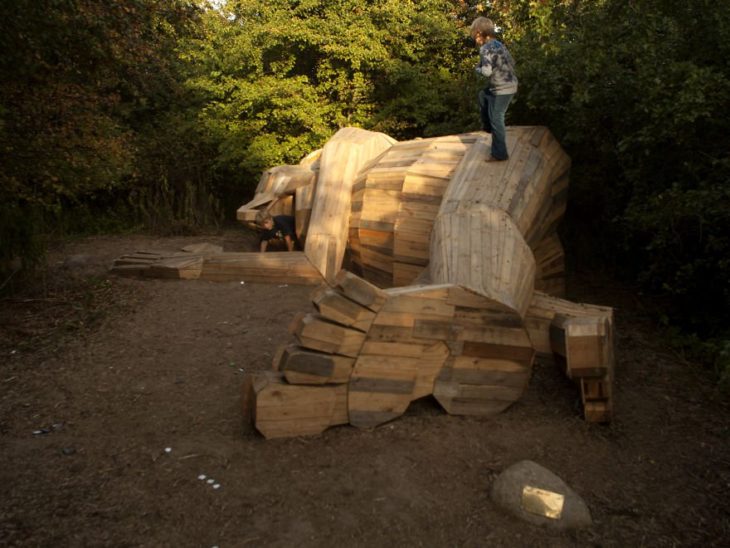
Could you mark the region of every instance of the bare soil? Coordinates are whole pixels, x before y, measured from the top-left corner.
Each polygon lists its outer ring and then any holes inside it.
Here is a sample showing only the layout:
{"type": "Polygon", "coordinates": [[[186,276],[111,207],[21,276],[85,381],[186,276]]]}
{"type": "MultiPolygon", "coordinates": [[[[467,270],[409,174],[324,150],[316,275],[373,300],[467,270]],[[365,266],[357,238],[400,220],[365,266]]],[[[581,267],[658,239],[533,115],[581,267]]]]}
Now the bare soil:
{"type": "Polygon", "coordinates": [[[730,429],[727,404],[715,392],[708,373],[665,350],[634,292],[595,275],[574,275],[568,284],[571,299],[617,307],[617,360],[614,422],[609,426],[585,424],[579,416],[578,391],[555,367],[537,365],[526,396],[499,416],[489,419],[449,416],[430,398],[414,403],[404,417],[370,431],[341,426],[314,437],[266,441],[245,422],[238,402],[244,372],[269,368],[276,347],[291,340],[286,327],[296,312],[312,309],[307,286],[126,279],[107,274],[113,258],[136,249],[172,249],[202,241],[223,244],[227,251],[252,250],[252,236],[240,230],[202,236],[159,239],[147,236],[93,237],[67,243],[50,254],[48,274],[33,289],[0,302],[0,545],[17,546],[726,546],[730,537],[730,429]],[[560,533],[526,524],[497,510],[488,499],[489,485],[501,470],[522,459],[534,460],[563,478],[589,504],[595,524],[587,530],[560,533]],[[197,477],[213,478],[218,488],[197,477]]]}

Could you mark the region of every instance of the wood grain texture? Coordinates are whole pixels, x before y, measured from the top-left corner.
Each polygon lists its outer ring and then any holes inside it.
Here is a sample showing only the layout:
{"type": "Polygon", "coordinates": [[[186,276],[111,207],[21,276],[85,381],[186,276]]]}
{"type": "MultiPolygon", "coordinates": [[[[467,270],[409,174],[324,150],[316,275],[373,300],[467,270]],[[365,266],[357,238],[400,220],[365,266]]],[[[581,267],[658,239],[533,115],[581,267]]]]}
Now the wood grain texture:
{"type": "Polygon", "coordinates": [[[306,240],[305,253],[314,267],[323,275],[328,282],[332,282],[342,265],[348,234],[347,219],[350,211],[352,186],[359,169],[391,147],[396,141],[381,133],[371,132],[355,128],[342,128],[326,143],[319,161],[319,172],[306,240]]]}
{"type": "Polygon", "coordinates": [[[204,261],[200,279],[212,281],[246,281],[264,283],[295,284],[312,285],[321,284],[322,280],[321,274],[314,268],[302,252],[240,253],[229,252],[206,257],[204,261]]]}
{"type": "Polygon", "coordinates": [[[346,407],[347,391],[346,385],[308,386],[287,384],[284,380],[282,374],[277,372],[262,372],[247,377],[244,381],[242,389],[242,404],[245,415],[249,417],[258,431],[268,439],[284,437],[316,435],[333,425],[347,423],[346,407]]]}

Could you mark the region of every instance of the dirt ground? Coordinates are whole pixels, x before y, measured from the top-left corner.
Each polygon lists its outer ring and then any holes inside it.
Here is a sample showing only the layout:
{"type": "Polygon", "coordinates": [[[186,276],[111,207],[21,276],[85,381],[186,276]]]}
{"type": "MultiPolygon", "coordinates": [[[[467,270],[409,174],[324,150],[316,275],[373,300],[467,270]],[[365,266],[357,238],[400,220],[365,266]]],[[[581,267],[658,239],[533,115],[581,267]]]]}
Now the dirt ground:
{"type": "Polygon", "coordinates": [[[95,237],[69,242],[49,255],[49,272],[34,290],[0,301],[0,544],[4,546],[585,546],[727,546],[730,538],[730,429],[728,407],[715,392],[708,374],[663,349],[637,298],[629,290],[591,275],[574,275],[569,281],[570,298],[617,307],[616,420],[609,426],[589,425],[580,420],[577,391],[554,366],[537,366],[525,397],[502,414],[490,419],[448,416],[430,399],[415,402],[404,417],[370,431],[337,426],[316,437],[266,441],[243,421],[238,400],[244,372],[269,368],[276,347],[291,340],[286,327],[296,312],[310,310],[309,287],[116,278],[106,272],[114,257],[139,249],[175,249],[193,242],[222,243],[227,251],[251,250],[252,240],[244,231],[228,231],[206,236],[160,239],[145,236],[95,237]],[[488,499],[489,485],[501,470],[522,459],[534,460],[563,478],[589,505],[595,524],[587,530],[563,533],[527,525],[500,512],[488,499]],[[197,478],[213,478],[218,488],[197,478]]]}

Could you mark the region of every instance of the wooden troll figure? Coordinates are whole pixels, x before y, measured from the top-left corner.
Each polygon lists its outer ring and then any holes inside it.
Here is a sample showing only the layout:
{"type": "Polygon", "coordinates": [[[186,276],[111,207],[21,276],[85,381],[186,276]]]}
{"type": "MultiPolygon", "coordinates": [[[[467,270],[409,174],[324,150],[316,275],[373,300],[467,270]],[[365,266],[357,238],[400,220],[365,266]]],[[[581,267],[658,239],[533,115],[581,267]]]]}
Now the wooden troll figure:
{"type": "Polygon", "coordinates": [[[273,370],[249,375],[244,384],[244,407],[259,431],[267,438],[316,434],[331,426],[348,423],[361,428],[374,427],[402,415],[413,400],[431,395],[450,414],[489,416],[506,409],[526,391],[534,359],[556,361],[579,386],[585,419],[594,422],[608,422],[612,413],[611,387],[613,370],[612,309],[564,301],[564,254],[556,229],[565,209],[570,159],[545,127],[512,127],[507,129],[508,161],[487,163],[492,138],[484,132],[398,142],[384,134],[345,127],[296,166],[279,166],[264,172],[253,200],[239,209],[238,219],[253,226],[258,215],[285,216],[303,252],[223,253],[219,247],[201,243],[165,257],[143,252],[118,259],[115,269],[121,273],[171,277],[321,285],[312,296],[314,311],[297,317],[290,328],[298,343],[278,349],[273,370]]]}
{"type": "Polygon", "coordinates": [[[489,163],[490,135],[478,133],[397,142],[386,135],[354,128],[340,129],[325,146],[294,166],[280,166],[264,173],[253,201],[238,210],[238,219],[251,222],[258,209],[295,216],[297,235],[305,251],[297,253],[270,253],[258,258],[263,275],[275,281],[326,281],[312,296],[315,311],[297,316],[290,329],[299,344],[279,348],[272,371],[250,375],[244,384],[244,406],[250,411],[257,429],[267,438],[316,434],[333,425],[348,424],[368,429],[401,416],[412,400],[432,395],[449,414],[490,416],[502,411],[524,394],[535,358],[557,361],[579,386],[586,421],[608,422],[612,414],[611,387],[613,364],[612,309],[564,301],[564,253],[555,229],[565,210],[570,160],[545,127],[513,127],[508,129],[509,161],[489,163]]]}

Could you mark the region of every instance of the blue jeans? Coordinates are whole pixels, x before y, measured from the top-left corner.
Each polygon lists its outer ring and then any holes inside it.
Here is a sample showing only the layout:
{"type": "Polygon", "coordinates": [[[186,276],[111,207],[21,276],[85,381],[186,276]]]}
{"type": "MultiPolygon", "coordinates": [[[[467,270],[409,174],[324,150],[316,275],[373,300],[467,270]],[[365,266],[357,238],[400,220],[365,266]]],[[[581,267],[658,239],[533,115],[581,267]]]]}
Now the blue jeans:
{"type": "Polygon", "coordinates": [[[492,142],[491,155],[498,160],[506,160],[508,156],[506,141],[505,114],[514,94],[499,95],[495,95],[487,89],[483,89],[478,94],[479,101],[481,120],[483,130],[492,134],[492,142]]]}

